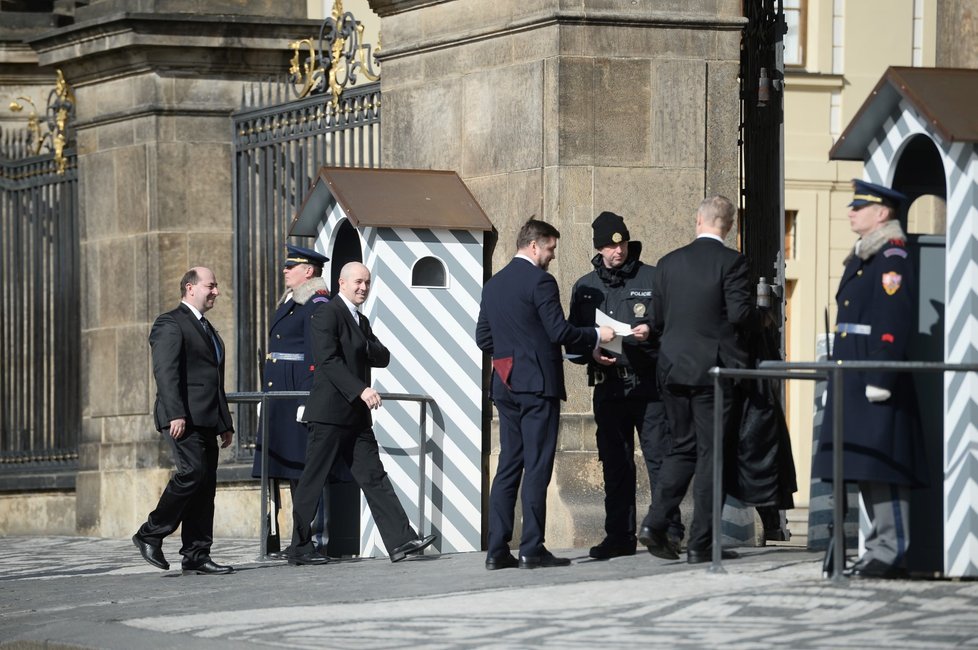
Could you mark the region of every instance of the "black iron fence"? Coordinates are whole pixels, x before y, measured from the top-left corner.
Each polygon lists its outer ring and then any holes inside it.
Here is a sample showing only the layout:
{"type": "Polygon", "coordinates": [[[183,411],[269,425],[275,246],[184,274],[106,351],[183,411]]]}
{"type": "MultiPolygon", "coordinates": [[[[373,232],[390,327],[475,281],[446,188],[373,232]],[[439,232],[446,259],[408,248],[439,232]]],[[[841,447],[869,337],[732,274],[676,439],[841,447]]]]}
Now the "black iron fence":
{"type": "Polygon", "coordinates": [[[0,327],[0,473],[20,468],[73,467],[77,458],[81,418],[80,369],[79,248],[78,244],[77,169],[74,151],[69,149],[37,155],[29,137],[5,136],[0,145],[0,327]]]}
{"type": "MultiPolygon", "coordinates": [[[[380,167],[380,86],[375,83],[346,89],[335,103],[331,94],[312,95],[296,100],[269,106],[249,106],[235,113],[233,119],[235,154],[234,190],[236,319],[237,324],[237,386],[240,390],[257,389],[268,322],[284,289],[280,267],[290,224],[321,166],[380,167]]],[[[245,100],[246,104],[261,104],[276,95],[278,100],[288,93],[273,86],[256,89],[245,100]]],[[[255,431],[254,414],[239,409],[239,420],[242,431],[255,431]]],[[[239,442],[239,456],[249,456],[254,445],[254,437],[242,436],[239,442]]],[[[311,248],[311,242],[295,242],[311,248]]]]}

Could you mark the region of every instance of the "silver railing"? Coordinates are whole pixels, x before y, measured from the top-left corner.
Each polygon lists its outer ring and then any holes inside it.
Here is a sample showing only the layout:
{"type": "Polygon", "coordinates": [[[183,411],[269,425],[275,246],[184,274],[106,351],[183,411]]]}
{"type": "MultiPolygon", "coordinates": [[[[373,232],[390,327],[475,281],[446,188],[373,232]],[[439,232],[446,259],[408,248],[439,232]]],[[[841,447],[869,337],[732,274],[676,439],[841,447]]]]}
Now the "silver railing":
{"type": "MultiPolygon", "coordinates": [[[[435,401],[430,396],[421,394],[391,393],[380,393],[381,400],[419,402],[420,406],[418,442],[419,446],[418,531],[419,537],[424,537],[427,437],[426,433],[428,405],[435,401]]],[[[268,417],[260,418],[261,426],[261,466],[260,549],[258,561],[267,560],[267,541],[269,529],[268,504],[268,466],[269,440],[268,417]]],[[[272,392],[235,392],[227,394],[228,402],[233,403],[249,403],[260,404],[263,412],[267,413],[266,404],[269,400],[280,399],[301,399],[309,397],[309,391],[274,391],[272,392]]]]}
{"type": "Polygon", "coordinates": [[[777,379],[830,380],[833,405],[832,419],[833,535],[834,553],[831,580],[841,581],[845,562],[843,521],[844,517],[844,480],[838,480],[843,475],[843,372],[877,370],[899,372],[978,372],[978,363],[950,363],[911,361],[851,361],[838,360],[817,362],[793,362],[771,361],[760,362],[758,369],[738,369],[715,367],[709,371],[714,378],[714,438],[712,540],[712,562],[707,571],[724,574],[721,557],[721,534],[723,499],[722,483],[723,477],[723,379],[744,378],[773,378],[777,379]]]}

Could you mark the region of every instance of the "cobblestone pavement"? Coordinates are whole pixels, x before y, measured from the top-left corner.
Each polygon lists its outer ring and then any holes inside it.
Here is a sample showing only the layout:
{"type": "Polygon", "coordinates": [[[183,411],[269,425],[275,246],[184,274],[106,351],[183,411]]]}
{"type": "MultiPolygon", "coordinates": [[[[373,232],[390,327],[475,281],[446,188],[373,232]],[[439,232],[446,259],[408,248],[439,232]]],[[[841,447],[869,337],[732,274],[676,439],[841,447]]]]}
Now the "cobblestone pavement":
{"type": "MultiPolygon", "coordinates": [[[[581,549],[559,553],[576,559],[570,568],[485,572],[481,553],[424,556],[393,565],[385,559],[345,560],[319,568],[256,562],[257,540],[217,540],[214,560],[235,565],[238,572],[229,576],[181,576],[179,570],[161,572],[144,563],[129,540],[60,537],[0,539],[0,646],[7,648],[534,648],[658,647],[665,648],[978,648],[978,581],[856,581],[837,584],[820,577],[820,556],[790,547],[743,549],[743,559],[724,563],[727,573],[711,573],[704,567],[654,559],[645,553],[603,562],[589,560],[581,549]]],[[[167,540],[163,550],[178,567],[178,540],[167,540]]]]}

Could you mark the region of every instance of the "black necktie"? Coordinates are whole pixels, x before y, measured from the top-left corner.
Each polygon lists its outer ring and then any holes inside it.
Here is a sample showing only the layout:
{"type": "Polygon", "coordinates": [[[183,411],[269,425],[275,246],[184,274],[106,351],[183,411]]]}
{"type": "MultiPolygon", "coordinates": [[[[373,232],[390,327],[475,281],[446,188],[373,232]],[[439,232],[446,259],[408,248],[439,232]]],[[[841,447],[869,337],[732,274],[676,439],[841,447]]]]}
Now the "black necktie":
{"type": "Polygon", "coordinates": [[[210,338],[215,350],[216,357],[220,362],[221,356],[220,345],[212,327],[204,317],[201,317],[200,322],[203,328],[210,338]]]}

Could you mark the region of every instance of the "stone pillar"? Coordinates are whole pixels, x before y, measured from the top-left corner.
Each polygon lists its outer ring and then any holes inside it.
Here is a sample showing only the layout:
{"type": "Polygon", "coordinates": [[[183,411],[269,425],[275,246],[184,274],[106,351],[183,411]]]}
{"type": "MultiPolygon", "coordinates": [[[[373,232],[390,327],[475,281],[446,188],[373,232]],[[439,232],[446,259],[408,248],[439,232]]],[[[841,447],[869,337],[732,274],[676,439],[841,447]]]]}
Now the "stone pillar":
{"type": "Polygon", "coordinates": [[[100,0],[78,10],[76,24],[30,41],[42,66],[61,67],[77,98],[81,262],[82,266],[83,428],[77,483],[77,532],[88,535],[128,536],[153,507],[173,467],[168,446],[155,430],[151,414],[156,392],[147,337],[156,315],[179,304],[179,278],[192,264],[212,267],[223,292],[210,317],[228,344],[227,375],[229,390],[234,390],[234,360],[231,113],[239,106],[243,83],[288,71],[288,41],[314,33],[317,23],[305,20],[304,0],[214,0],[204,4],[191,0],[100,0]],[[200,6],[214,14],[200,15],[200,6]]]}
{"type": "MultiPolygon", "coordinates": [[[[739,55],[740,31],[745,23],[738,0],[671,0],[652,3],[627,0],[369,0],[382,19],[383,167],[456,169],[493,221],[499,236],[492,258],[492,269],[500,269],[512,255],[518,226],[533,214],[555,225],[562,233],[557,259],[552,265],[566,307],[572,282],[589,269],[592,255],[590,222],[603,209],[624,215],[633,239],[644,242],[643,260],[650,263],[694,237],[693,210],[706,194],[721,193],[736,201],[738,193],[739,55]]],[[[602,479],[595,448],[590,399],[582,368],[567,366],[568,386],[549,520],[548,542],[555,547],[586,546],[603,537],[602,479]]],[[[647,485],[639,488],[639,512],[648,505],[647,485]]]]}

